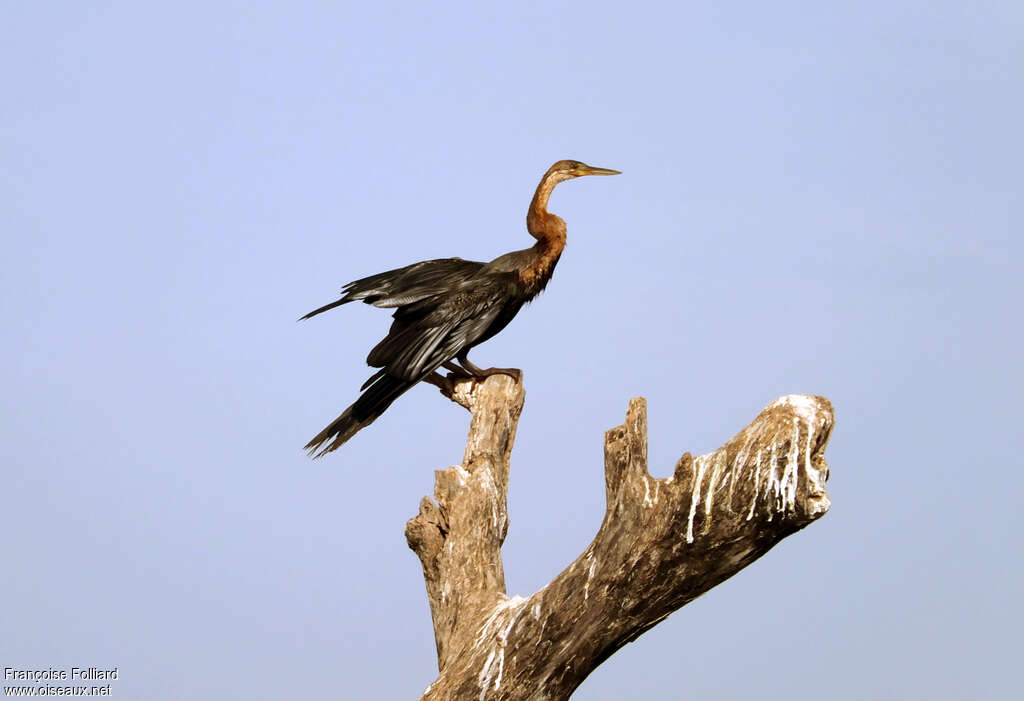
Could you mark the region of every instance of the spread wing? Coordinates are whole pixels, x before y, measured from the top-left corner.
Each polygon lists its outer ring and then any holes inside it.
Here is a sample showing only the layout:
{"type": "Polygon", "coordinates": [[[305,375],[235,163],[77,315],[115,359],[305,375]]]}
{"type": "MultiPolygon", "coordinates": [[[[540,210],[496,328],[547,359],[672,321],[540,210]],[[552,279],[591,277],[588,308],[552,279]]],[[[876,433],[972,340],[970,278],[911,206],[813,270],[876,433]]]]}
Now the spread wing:
{"type": "Polygon", "coordinates": [[[446,292],[469,281],[484,267],[484,263],[456,258],[448,258],[420,262],[398,269],[378,274],[350,283],[343,288],[342,292],[349,300],[358,300],[383,308],[398,307],[446,292]]]}
{"type": "Polygon", "coordinates": [[[351,301],[359,301],[383,308],[400,307],[444,292],[469,281],[484,267],[484,263],[456,258],[447,258],[419,262],[402,268],[391,270],[348,283],[342,289],[342,297],[303,316],[301,321],[351,301]]]}

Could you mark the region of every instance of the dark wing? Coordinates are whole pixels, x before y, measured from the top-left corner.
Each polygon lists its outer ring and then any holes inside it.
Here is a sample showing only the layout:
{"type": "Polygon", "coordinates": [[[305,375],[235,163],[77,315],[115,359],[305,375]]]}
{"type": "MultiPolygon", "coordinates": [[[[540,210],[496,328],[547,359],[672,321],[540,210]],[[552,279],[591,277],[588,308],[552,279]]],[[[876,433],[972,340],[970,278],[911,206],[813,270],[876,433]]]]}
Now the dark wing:
{"type": "Polygon", "coordinates": [[[468,281],[484,267],[484,263],[456,258],[447,258],[420,262],[401,268],[384,272],[351,282],[342,288],[342,297],[305,315],[300,319],[306,319],[348,302],[359,301],[382,308],[397,307],[442,293],[468,281]]]}
{"type": "Polygon", "coordinates": [[[454,258],[423,262],[356,281],[346,286],[341,299],[308,314],[304,319],[350,301],[360,300],[381,307],[397,307],[389,334],[370,353],[367,359],[369,366],[380,368],[361,388],[361,397],[307,444],[306,449],[317,457],[334,450],[376,419],[402,394],[435,370],[444,362],[495,334],[514,317],[525,301],[513,272],[485,268],[484,264],[454,258]]]}
{"type": "Polygon", "coordinates": [[[488,275],[452,293],[432,297],[398,308],[389,335],[371,351],[367,361],[370,365],[382,368],[363,384],[361,397],[307,444],[305,448],[317,457],[336,449],[377,418],[402,394],[462,350],[492,335],[494,325],[504,326],[522,305],[522,299],[510,293],[509,274],[488,275]]]}
{"type": "Polygon", "coordinates": [[[372,367],[384,368],[388,375],[408,380],[418,380],[458,354],[464,348],[470,347],[481,341],[495,322],[506,315],[511,304],[517,310],[522,304],[516,293],[514,275],[505,273],[490,273],[479,276],[445,292],[401,306],[394,314],[394,321],[388,335],[368,354],[367,363],[372,367]]]}

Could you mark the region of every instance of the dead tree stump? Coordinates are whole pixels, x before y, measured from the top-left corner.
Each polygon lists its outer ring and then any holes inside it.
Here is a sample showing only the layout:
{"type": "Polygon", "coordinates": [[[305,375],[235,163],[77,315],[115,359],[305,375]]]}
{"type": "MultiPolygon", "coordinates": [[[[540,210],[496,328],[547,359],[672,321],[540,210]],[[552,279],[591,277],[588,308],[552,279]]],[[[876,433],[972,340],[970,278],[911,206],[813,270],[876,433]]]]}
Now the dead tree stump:
{"type": "Polygon", "coordinates": [[[773,401],[752,423],[715,452],[694,458],[684,453],[670,478],[656,479],[648,475],[646,402],[642,398],[631,399],[624,424],[605,432],[606,513],[597,534],[585,551],[545,587],[527,598],[507,597],[500,549],[508,530],[507,497],[511,451],[525,396],[523,386],[500,374],[480,383],[458,382],[453,399],[470,410],[472,417],[463,464],[436,472],[434,502],[426,496],[406,528],[407,541],[422,563],[437,645],[439,676],[422,694],[422,700],[566,700],[586,676],[609,656],[678,609],[757,559],[781,540],[825,514],[830,504],[824,485],[829,473],[823,454],[833,423],[832,404],[822,396],[790,395],[773,401]]]}

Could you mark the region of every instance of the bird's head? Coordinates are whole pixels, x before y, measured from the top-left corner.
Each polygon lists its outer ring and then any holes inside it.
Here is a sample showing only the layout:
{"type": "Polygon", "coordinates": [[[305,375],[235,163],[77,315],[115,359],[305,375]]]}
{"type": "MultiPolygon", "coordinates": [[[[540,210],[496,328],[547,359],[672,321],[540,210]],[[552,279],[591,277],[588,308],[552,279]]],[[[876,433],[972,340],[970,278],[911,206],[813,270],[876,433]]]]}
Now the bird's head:
{"type": "Polygon", "coordinates": [[[562,182],[569,179],[589,175],[611,175],[620,174],[620,171],[610,169],[591,166],[576,160],[561,160],[552,165],[545,176],[545,180],[550,178],[555,183],[562,182]]]}
{"type": "Polygon", "coordinates": [[[557,184],[563,181],[587,175],[617,175],[621,171],[591,166],[579,161],[569,159],[556,162],[548,169],[538,186],[527,215],[527,227],[529,232],[537,238],[551,236],[551,230],[559,232],[563,241],[565,234],[565,222],[547,211],[548,198],[557,184]]]}

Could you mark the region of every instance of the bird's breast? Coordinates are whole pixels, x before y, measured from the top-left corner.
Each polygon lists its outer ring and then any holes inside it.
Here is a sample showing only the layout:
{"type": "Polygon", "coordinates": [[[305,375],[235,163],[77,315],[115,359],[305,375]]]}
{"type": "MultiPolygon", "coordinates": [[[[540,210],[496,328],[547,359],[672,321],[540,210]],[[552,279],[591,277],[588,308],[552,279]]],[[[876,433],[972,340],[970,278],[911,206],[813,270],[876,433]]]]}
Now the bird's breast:
{"type": "Polygon", "coordinates": [[[539,294],[545,287],[553,275],[554,269],[561,255],[562,246],[547,252],[543,252],[527,265],[519,269],[518,274],[519,280],[529,298],[539,294]]]}

